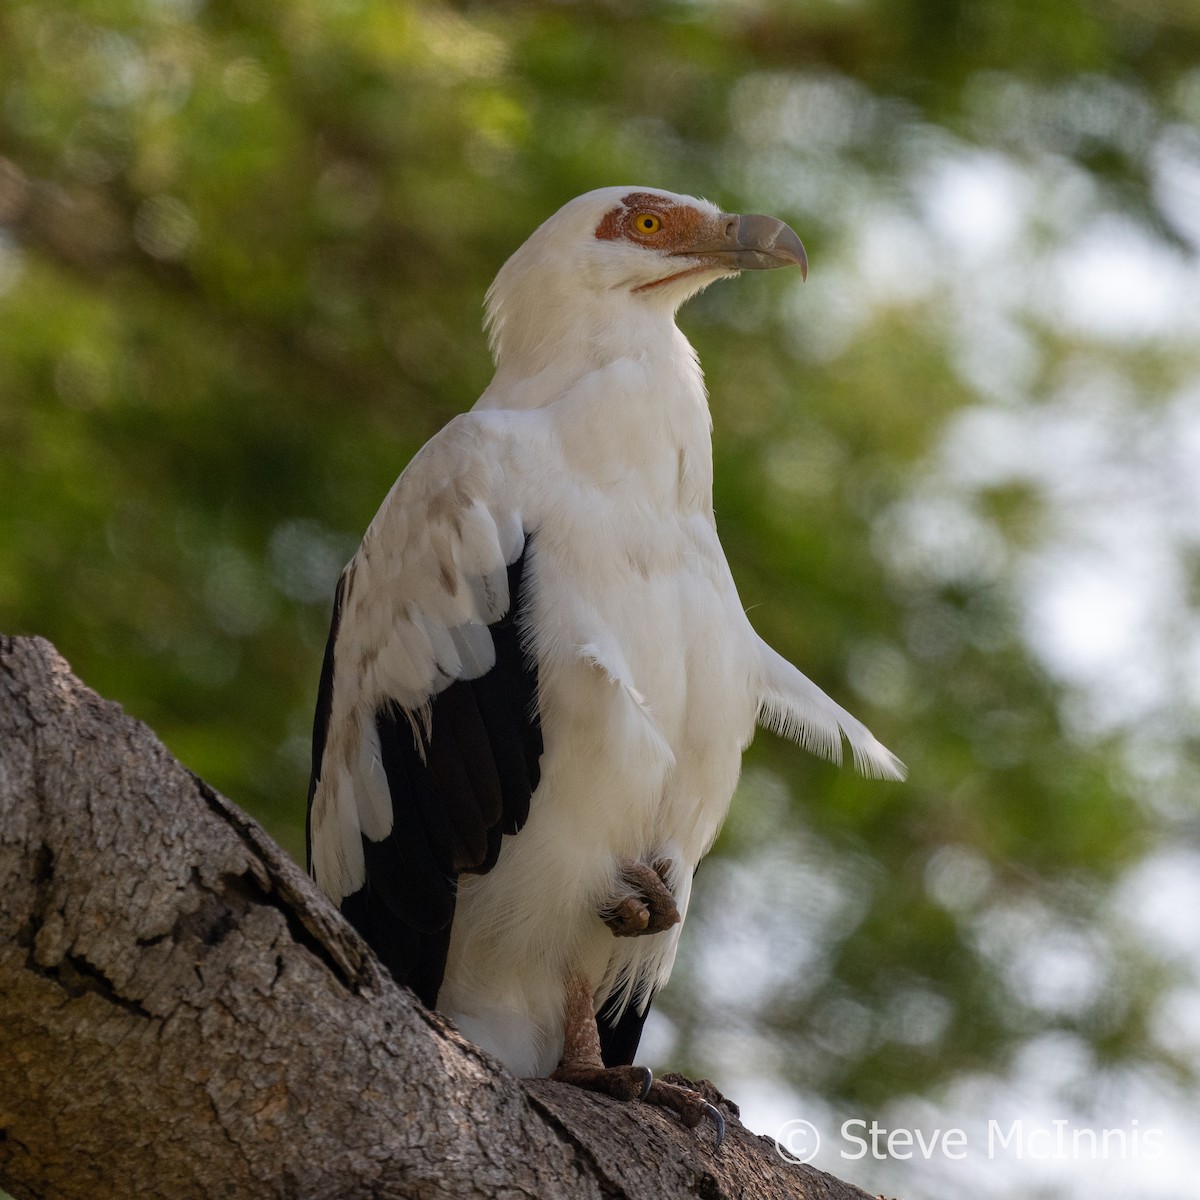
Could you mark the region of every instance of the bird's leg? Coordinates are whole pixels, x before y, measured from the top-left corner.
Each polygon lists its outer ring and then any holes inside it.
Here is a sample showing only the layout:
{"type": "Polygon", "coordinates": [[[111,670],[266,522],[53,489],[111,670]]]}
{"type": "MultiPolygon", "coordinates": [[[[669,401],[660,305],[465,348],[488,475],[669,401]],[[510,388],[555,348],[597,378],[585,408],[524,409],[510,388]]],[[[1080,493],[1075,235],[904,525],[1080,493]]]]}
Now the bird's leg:
{"type": "Polygon", "coordinates": [[[649,1068],[636,1066],[604,1067],[602,1059],[591,986],[580,975],[571,975],[567,981],[564,1030],[564,1047],[561,1062],[550,1078],[628,1101],[637,1099],[674,1110],[686,1127],[693,1128],[707,1116],[715,1123],[717,1148],[723,1142],[725,1127],[724,1119],[718,1109],[697,1092],[689,1088],[655,1079],[649,1068]]]}
{"type": "Polygon", "coordinates": [[[582,976],[572,975],[567,980],[564,1029],[564,1046],[561,1061],[551,1078],[590,1090],[603,1092],[618,1099],[631,1100],[645,1097],[654,1082],[649,1068],[631,1066],[605,1067],[602,1060],[591,987],[582,976]]]}
{"type": "Polygon", "coordinates": [[[661,932],[680,922],[681,917],[666,880],[671,864],[666,860],[657,860],[653,865],[631,860],[623,860],[621,867],[621,884],[608,903],[600,912],[601,917],[616,937],[626,937],[661,932]]]}

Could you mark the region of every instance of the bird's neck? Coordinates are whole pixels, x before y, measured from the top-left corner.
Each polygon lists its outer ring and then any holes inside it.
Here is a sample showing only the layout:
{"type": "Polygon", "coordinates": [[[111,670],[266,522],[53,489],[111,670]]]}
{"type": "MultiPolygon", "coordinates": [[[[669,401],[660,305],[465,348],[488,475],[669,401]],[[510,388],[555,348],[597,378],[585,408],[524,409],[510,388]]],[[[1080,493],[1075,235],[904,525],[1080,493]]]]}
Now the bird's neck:
{"type": "Polygon", "coordinates": [[[493,332],[496,374],[480,403],[484,407],[529,408],[550,404],[585,376],[623,359],[650,360],[666,356],[685,359],[692,357],[691,349],[676,327],[671,305],[632,301],[623,289],[591,294],[585,298],[555,286],[555,278],[544,275],[542,287],[510,295],[496,305],[493,332]]]}
{"type": "Polygon", "coordinates": [[[650,309],[631,321],[626,313],[615,314],[606,326],[594,321],[571,337],[560,333],[554,343],[556,354],[541,346],[539,353],[500,359],[495,377],[476,408],[543,409],[564,459],[573,472],[607,491],[629,485],[641,501],[657,509],[712,512],[711,423],[703,377],[694,351],[668,312],[660,318],[650,309]]]}

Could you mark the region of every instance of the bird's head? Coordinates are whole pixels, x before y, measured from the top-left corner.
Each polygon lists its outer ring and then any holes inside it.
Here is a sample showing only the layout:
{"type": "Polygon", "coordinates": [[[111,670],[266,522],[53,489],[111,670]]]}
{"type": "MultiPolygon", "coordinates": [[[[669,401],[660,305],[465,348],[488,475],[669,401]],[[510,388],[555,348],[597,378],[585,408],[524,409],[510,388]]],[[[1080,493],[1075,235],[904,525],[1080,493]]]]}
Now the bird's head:
{"type": "Polygon", "coordinates": [[[684,301],[717,279],[736,275],[741,271],[796,266],[807,275],[807,257],[800,239],[784,222],[768,216],[728,214],[707,201],[652,188],[628,186],[600,189],[575,198],[544,222],[505,263],[488,293],[487,320],[496,361],[528,339],[560,329],[562,338],[593,337],[588,321],[601,331],[612,324],[617,314],[673,314],[684,301]]]}

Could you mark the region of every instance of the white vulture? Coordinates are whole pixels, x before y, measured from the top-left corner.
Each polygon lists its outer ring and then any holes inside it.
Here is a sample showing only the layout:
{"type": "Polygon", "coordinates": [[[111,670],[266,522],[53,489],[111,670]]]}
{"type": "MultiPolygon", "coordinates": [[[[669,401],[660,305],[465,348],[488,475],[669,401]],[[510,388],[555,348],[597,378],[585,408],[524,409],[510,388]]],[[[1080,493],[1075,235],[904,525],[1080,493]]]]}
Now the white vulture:
{"type": "Polygon", "coordinates": [[[670,975],[697,865],[722,825],[756,721],[836,760],[845,737],[862,771],[901,779],[904,767],[868,730],[757,636],[743,609],[713,520],[711,420],[698,357],[673,320],[679,305],[714,281],[749,269],[808,268],[804,248],[791,228],[770,216],[725,214],[708,202],[645,187],[610,187],[579,196],[551,217],[506,261],[487,294],[486,319],[496,370],[481,398],[423,446],[392,487],[338,583],[316,714],[308,831],[310,871],[395,976],[518,1075],[557,1077],[616,1096],[667,1105],[689,1125],[720,1114],[695,1093],[657,1080],[632,1063],[649,1004],[670,975]]]}

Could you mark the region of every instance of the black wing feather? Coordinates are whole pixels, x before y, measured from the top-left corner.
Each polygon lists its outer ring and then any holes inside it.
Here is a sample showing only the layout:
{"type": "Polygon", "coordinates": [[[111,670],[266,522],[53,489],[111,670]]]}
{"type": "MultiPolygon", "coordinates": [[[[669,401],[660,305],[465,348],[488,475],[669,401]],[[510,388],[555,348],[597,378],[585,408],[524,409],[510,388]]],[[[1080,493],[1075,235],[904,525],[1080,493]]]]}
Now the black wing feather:
{"type": "Polygon", "coordinates": [[[651,1002],[647,1002],[644,1011],[639,1012],[635,1004],[631,1004],[621,1012],[614,996],[603,1006],[597,1016],[597,1023],[601,1047],[601,1055],[604,1065],[609,1067],[633,1064],[651,1002]]]}
{"type": "Polygon", "coordinates": [[[474,868],[483,862],[487,854],[487,832],[501,817],[501,790],[488,736],[469,682],[459,680],[453,683],[436,696],[428,750],[428,759],[437,791],[447,804],[457,834],[452,865],[456,871],[474,868]]]}
{"type": "Polygon", "coordinates": [[[390,835],[378,842],[362,837],[368,885],[396,917],[420,930],[431,931],[440,928],[452,918],[454,907],[452,860],[455,833],[440,803],[432,775],[416,751],[411,726],[403,715],[383,710],[375,716],[383,763],[393,801],[393,826],[390,835]],[[406,797],[407,803],[396,804],[396,796],[406,797]]]}
{"type": "Polygon", "coordinates": [[[340,627],[346,583],[346,572],[339,576],[335,591],[330,631],[324,652],[313,726],[313,741],[311,774],[306,813],[306,870],[312,875],[312,839],[311,832],[313,800],[320,775],[332,706],[334,662],[334,647],[340,627]]]}
{"type": "MultiPolygon", "coordinates": [[[[398,981],[411,987],[426,1005],[433,1008],[443,978],[454,911],[457,875],[463,871],[484,874],[494,866],[502,849],[502,834],[517,834],[528,817],[530,798],[539,783],[542,736],[538,709],[536,662],[521,644],[520,623],[526,590],[529,539],[522,554],[508,569],[510,607],[489,629],[496,649],[495,666],[480,679],[455,681],[431,699],[428,733],[416,733],[407,716],[392,705],[381,707],[375,718],[393,809],[393,830],[378,843],[363,836],[366,879],[363,887],[343,900],[340,909],[365,938],[398,981]]],[[[320,770],[332,696],[333,654],[344,596],[344,577],[338,586],[314,724],[313,778],[309,796],[310,822],[312,800],[320,770]]]]}

